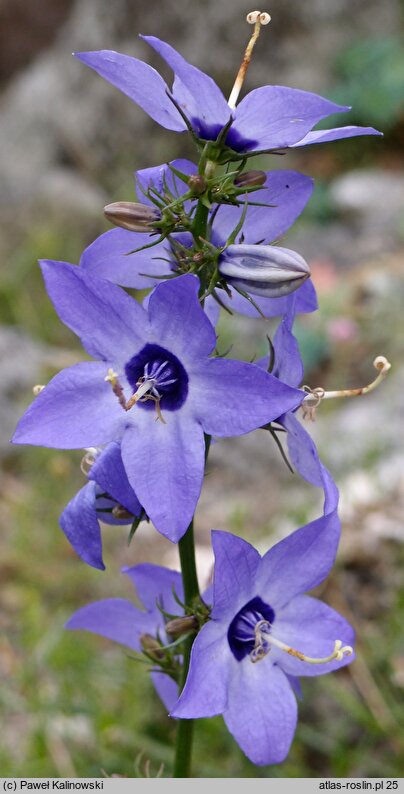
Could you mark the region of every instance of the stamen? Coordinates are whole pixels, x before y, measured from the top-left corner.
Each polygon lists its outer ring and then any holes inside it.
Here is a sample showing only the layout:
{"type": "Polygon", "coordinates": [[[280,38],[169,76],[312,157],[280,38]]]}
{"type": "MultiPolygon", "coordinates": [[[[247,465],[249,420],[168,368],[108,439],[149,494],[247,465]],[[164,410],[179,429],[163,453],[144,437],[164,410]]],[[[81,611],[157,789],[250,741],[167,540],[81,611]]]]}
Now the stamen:
{"type": "Polygon", "coordinates": [[[107,382],[111,383],[113,392],[118,398],[120,404],[125,411],[129,411],[137,402],[142,401],[153,400],[155,404],[157,416],[156,421],[160,420],[162,423],[166,424],[161,412],[160,405],[161,396],[155,386],[156,382],[155,378],[150,378],[146,379],[142,376],[136,384],[138,387],[135,393],[134,393],[127,402],[123,390],[123,389],[118,379],[118,375],[111,367],[104,379],[107,382]]]}
{"type": "Polygon", "coordinates": [[[45,385],[43,385],[37,384],[39,385],[35,385],[32,389],[34,396],[38,396],[45,388],[45,385]]]}
{"type": "Polygon", "coordinates": [[[253,11],[248,14],[246,18],[247,22],[254,25],[254,30],[246,48],[243,59],[228,101],[228,104],[231,109],[235,108],[245,77],[248,67],[250,63],[254,46],[259,36],[261,27],[262,25],[266,25],[270,22],[271,17],[267,12],[253,11]]]}
{"type": "Polygon", "coordinates": [[[301,388],[308,393],[303,402],[302,406],[303,412],[303,419],[307,418],[314,421],[317,407],[325,399],[341,398],[359,396],[366,394],[374,390],[384,379],[391,367],[390,362],[383,356],[379,356],[374,359],[373,366],[378,372],[377,377],[369,384],[363,387],[352,389],[330,391],[326,391],[321,387],[317,387],[313,389],[306,385],[301,388]]]}
{"type": "Polygon", "coordinates": [[[253,663],[257,662],[269,653],[271,645],[304,662],[312,664],[325,664],[334,661],[341,661],[346,656],[352,655],[354,649],[350,646],[343,646],[341,640],[336,640],[334,646],[334,650],[329,656],[321,658],[310,657],[303,653],[291,647],[270,634],[271,626],[267,621],[264,620],[257,623],[254,630],[255,636],[255,646],[249,657],[253,663]]]}

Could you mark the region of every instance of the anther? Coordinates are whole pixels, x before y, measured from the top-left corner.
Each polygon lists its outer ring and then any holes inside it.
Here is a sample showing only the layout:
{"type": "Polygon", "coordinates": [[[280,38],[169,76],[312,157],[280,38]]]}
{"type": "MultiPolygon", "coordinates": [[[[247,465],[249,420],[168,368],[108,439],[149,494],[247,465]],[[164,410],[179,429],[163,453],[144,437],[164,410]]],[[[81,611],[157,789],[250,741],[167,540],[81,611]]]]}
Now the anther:
{"type": "Polygon", "coordinates": [[[360,396],[372,392],[382,382],[392,366],[385,356],[377,356],[373,362],[373,366],[378,372],[376,378],[369,384],[363,387],[353,389],[349,389],[330,391],[326,391],[321,387],[317,387],[313,389],[306,385],[301,388],[308,393],[302,402],[303,417],[314,421],[316,409],[324,399],[330,399],[360,396]]]}
{"type": "Polygon", "coordinates": [[[34,396],[38,396],[45,388],[45,385],[43,385],[37,384],[39,385],[35,385],[32,389],[34,396]]]}
{"type": "Polygon", "coordinates": [[[342,640],[335,640],[333,652],[328,657],[311,657],[293,648],[270,634],[271,626],[268,621],[262,620],[257,623],[254,630],[255,636],[255,645],[253,650],[251,651],[250,658],[253,663],[257,662],[269,653],[271,645],[296,658],[303,662],[314,664],[325,664],[334,661],[341,661],[346,656],[350,656],[353,652],[353,648],[347,645],[343,647],[342,640]]]}
{"type": "Polygon", "coordinates": [[[228,101],[228,104],[231,109],[235,108],[245,77],[249,65],[251,60],[253,49],[260,33],[261,26],[266,25],[270,22],[271,18],[267,12],[253,11],[248,14],[246,18],[248,23],[254,25],[254,30],[245,50],[244,56],[228,101]]]}

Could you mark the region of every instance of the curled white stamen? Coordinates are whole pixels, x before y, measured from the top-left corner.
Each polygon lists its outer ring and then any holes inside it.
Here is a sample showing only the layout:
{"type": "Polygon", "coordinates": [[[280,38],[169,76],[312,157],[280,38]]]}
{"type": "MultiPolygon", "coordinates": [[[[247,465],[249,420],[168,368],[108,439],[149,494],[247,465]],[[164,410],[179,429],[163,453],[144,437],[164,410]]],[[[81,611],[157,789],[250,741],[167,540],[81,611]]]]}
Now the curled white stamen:
{"type": "Polygon", "coordinates": [[[271,626],[267,621],[259,621],[255,627],[255,645],[250,657],[252,662],[258,661],[266,655],[269,651],[268,645],[272,645],[301,661],[313,664],[325,664],[334,661],[341,661],[344,656],[350,656],[353,652],[353,648],[347,645],[343,646],[341,640],[335,640],[333,652],[328,657],[311,657],[293,648],[270,634],[271,626]]]}
{"type": "Polygon", "coordinates": [[[373,362],[374,369],[378,370],[378,374],[374,380],[369,384],[363,387],[353,389],[349,389],[330,391],[326,391],[321,387],[317,387],[312,389],[308,386],[302,386],[307,393],[302,405],[303,411],[303,417],[307,417],[313,420],[315,417],[315,411],[319,404],[325,399],[341,398],[359,396],[366,394],[374,390],[384,379],[391,367],[390,363],[385,356],[377,356],[373,362]]]}
{"type": "Polygon", "coordinates": [[[34,396],[38,396],[45,388],[45,385],[37,384],[39,385],[35,385],[32,389],[34,396]]]}
{"type": "Polygon", "coordinates": [[[254,30],[245,50],[244,56],[228,101],[228,104],[231,109],[235,108],[245,77],[251,59],[252,53],[255,43],[259,37],[261,26],[266,25],[270,22],[271,18],[267,12],[253,11],[248,14],[246,18],[247,22],[254,25],[254,30]]]}

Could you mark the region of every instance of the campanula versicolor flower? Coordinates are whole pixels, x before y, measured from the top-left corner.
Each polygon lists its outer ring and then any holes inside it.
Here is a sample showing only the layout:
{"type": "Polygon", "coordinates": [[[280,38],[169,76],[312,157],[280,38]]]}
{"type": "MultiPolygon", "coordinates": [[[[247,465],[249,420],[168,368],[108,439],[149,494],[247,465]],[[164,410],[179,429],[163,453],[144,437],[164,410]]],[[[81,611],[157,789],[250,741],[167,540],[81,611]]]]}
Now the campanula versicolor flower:
{"type": "MultiPolygon", "coordinates": [[[[154,641],[158,652],[157,636],[162,645],[172,642],[165,632],[165,622],[161,609],[173,615],[182,615],[183,611],[174,597],[174,592],[179,600],[183,600],[183,587],[180,573],[157,565],[149,564],[141,564],[136,566],[123,568],[122,572],[130,578],[145,609],[141,610],[128,600],[120,598],[110,598],[88,604],[74,613],[67,623],[66,628],[74,630],[86,630],[110,639],[137,652],[150,648],[150,640],[154,641]]],[[[175,678],[175,670],[172,671],[173,677],[168,673],[158,670],[155,663],[151,675],[154,686],[160,698],[168,710],[173,708],[178,698],[178,684],[175,678]]]]}
{"type": "MultiPolygon", "coordinates": [[[[98,237],[83,253],[79,264],[86,270],[122,286],[143,289],[155,286],[160,277],[171,277],[176,272],[180,272],[188,253],[182,249],[189,249],[188,263],[192,268],[192,239],[190,233],[174,234],[171,240],[156,242],[156,237],[143,232],[135,232],[122,228],[115,228],[98,237]],[[131,254],[153,241],[155,245],[131,254]],[[174,246],[179,242],[184,246],[179,250],[174,246]]],[[[297,171],[267,171],[264,185],[254,196],[256,202],[248,205],[242,229],[235,242],[253,246],[259,242],[266,245],[280,238],[295,221],[307,204],[313,189],[313,180],[297,171]]],[[[148,194],[151,189],[158,195],[164,195],[167,189],[172,195],[180,197],[187,192],[187,185],[174,175],[170,165],[189,177],[197,174],[197,166],[190,161],[182,159],[171,163],[138,171],[136,175],[139,197],[152,208],[153,203],[148,194]]],[[[209,223],[210,243],[219,249],[225,246],[226,242],[238,224],[244,209],[243,199],[239,206],[230,203],[212,206],[209,223]]],[[[267,295],[258,295],[251,284],[254,302],[265,317],[284,315],[288,305],[287,297],[273,297],[273,289],[269,282],[267,295]]],[[[230,298],[223,289],[219,291],[220,299],[231,310],[252,316],[259,316],[257,309],[244,297],[235,290],[230,290],[230,298]]],[[[316,295],[311,281],[306,281],[296,292],[296,313],[313,312],[317,307],[316,295]]],[[[271,255],[275,258],[277,253],[284,250],[271,245],[271,255]]],[[[212,304],[217,305],[211,297],[204,303],[208,312],[212,304]]],[[[223,267],[230,257],[226,250],[223,255],[223,267]]],[[[189,200],[184,202],[187,210],[191,204],[189,200]]],[[[257,257],[260,253],[261,246],[257,246],[257,257]]],[[[245,291],[250,291],[246,282],[245,291]]],[[[238,246],[231,246],[233,251],[238,246]]]]}
{"type": "Polygon", "coordinates": [[[303,594],[323,581],[333,564],[340,533],[339,522],[334,512],[301,528],[271,548],[262,558],[256,549],[244,540],[229,533],[214,531],[212,535],[215,563],[211,619],[202,628],[193,645],[189,672],[184,689],[170,716],[191,719],[223,714],[227,727],[246,755],[255,764],[262,765],[282,762],[288,753],[297,722],[297,711],[295,678],[301,676],[311,676],[331,672],[348,663],[352,657],[353,630],[347,622],[331,608],[318,600],[303,594]]]}
{"type": "Polygon", "coordinates": [[[13,442],[68,449],[101,446],[112,441],[120,442],[123,463],[129,482],[146,513],[159,531],[174,542],[181,538],[191,521],[202,486],[205,449],[204,434],[221,437],[246,434],[301,404],[305,392],[289,387],[256,365],[210,356],[216,345],[215,331],[198,300],[199,281],[195,276],[187,275],[161,283],[151,294],[147,311],[120,288],[73,265],[44,261],[42,267],[48,293],[62,321],[79,336],[87,352],[98,360],[80,363],[57,374],[37,397],[18,424],[13,442]]]}
{"type": "Polygon", "coordinates": [[[349,111],[350,107],[339,105],[313,93],[288,87],[268,85],[256,89],[247,94],[236,107],[230,107],[220,89],[210,77],[189,63],[168,44],[153,36],[142,36],[144,40],[159,53],[174,73],[175,79],[171,90],[157,71],[139,59],[108,50],[75,53],[76,57],[125,94],[137,104],[152,118],[163,127],[180,133],[192,127],[194,135],[204,141],[216,141],[221,134],[225,148],[239,154],[298,147],[361,135],[376,135],[381,133],[370,127],[350,126],[326,130],[312,131],[313,127],[323,119],[335,113],[349,111]]]}
{"type": "Polygon", "coordinates": [[[129,483],[122,460],[120,444],[112,442],[103,449],[89,451],[83,460],[87,463],[91,462],[87,475],[89,481],[67,505],[60,517],[60,525],[69,541],[79,556],[88,564],[99,569],[104,569],[100,521],[112,525],[127,525],[142,516],[142,507],[129,483]]]}

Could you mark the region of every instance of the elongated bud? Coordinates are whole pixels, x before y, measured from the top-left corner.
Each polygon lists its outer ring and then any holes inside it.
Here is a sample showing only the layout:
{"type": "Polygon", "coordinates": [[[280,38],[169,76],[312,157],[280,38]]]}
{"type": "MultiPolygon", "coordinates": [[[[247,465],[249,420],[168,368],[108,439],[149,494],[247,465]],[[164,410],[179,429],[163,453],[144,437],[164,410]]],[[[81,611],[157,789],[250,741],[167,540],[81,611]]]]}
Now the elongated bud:
{"type": "Polygon", "coordinates": [[[289,249],[273,246],[240,244],[242,245],[230,245],[221,256],[219,263],[219,270],[229,283],[252,294],[267,297],[281,297],[289,294],[302,285],[310,275],[310,269],[305,260],[297,253],[289,249]]]}
{"type": "Polygon", "coordinates": [[[235,177],[234,184],[238,187],[247,187],[260,186],[264,184],[266,180],[266,176],[265,172],[257,170],[253,170],[246,172],[242,173],[235,177]]]}
{"type": "Polygon", "coordinates": [[[173,638],[177,638],[189,632],[198,628],[198,623],[195,617],[192,614],[191,616],[187,616],[173,619],[168,622],[165,627],[167,633],[171,635],[173,638]]]}
{"type": "Polygon", "coordinates": [[[196,174],[191,176],[190,176],[188,181],[188,185],[194,196],[202,195],[205,192],[207,185],[205,178],[202,175],[196,174]]]}
{"type": "Polygon", "coordinates": [[[161,214],[158,210],[143,204],[132,202],[126,202],[115,202],[104,207],[104,215],[110,222],[119,227],[135,232],[149,232],[153,231],[155,222],[161,220],[161,214]]]}
{"type": "Polygon", "coordinates": [[[162,661],[165,657],[164,650],[163,652],[159,643],[152,635],[145,633],[140,636],[139,639],[142,648],[149,656],[153,658],[157,661],[162,661]]]}

